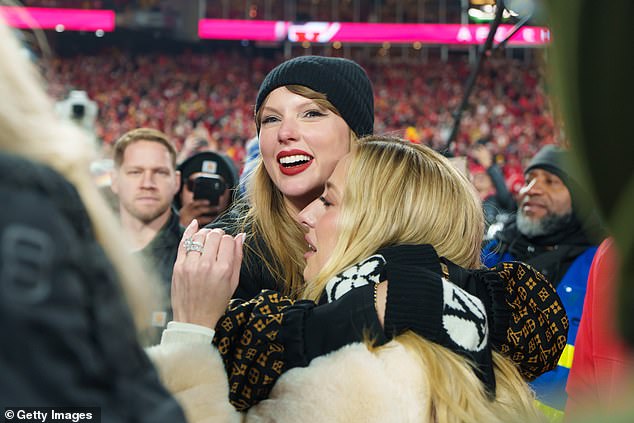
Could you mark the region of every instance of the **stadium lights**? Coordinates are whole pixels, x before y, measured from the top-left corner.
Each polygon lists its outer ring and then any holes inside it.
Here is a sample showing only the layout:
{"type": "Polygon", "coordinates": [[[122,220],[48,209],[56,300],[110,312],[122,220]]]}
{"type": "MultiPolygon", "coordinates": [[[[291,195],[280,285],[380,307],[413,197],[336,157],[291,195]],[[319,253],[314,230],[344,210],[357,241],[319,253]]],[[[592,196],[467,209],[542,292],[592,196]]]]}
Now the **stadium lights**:
{"type": "MultiPolygon", "coordinates": [[[[485,5],[482,9],[474,8],[469,8],[468,14],[474,21],[479,22],[488,22],[493,20],[497,6],[485,5]]],[[[505,9],[503,12],[503,19],[508,19],[511,17],[517,17],[518,15],[516,12],[505,9]]]]}
{"type": "MultiPolygon", "coordinates": [[[[473,21],[480,22],[489,22],[493,20],[498,2],[495,0],[470,0],[470,6],[467,12],[469,16],[473,21]]],[[[536,7],[535,0],[504,0],[503,5],[505,9],[503,13],[503,19],[508,19],[512,17],[516,18],[520,17],[521,18],[532,15],[536,7]]]]}

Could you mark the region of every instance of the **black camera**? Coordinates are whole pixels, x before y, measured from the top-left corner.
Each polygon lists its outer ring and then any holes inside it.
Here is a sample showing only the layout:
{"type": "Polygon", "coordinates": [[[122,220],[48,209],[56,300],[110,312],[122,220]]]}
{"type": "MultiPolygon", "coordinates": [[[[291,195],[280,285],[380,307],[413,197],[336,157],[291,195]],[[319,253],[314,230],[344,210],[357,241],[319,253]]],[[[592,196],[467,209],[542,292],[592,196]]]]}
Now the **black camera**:
{"type": "Polygon", "coordinates": [[[90,100],[85,91],[72,90],[69,94],[68,98],[56,103],[56,109],[59,115],[74,122],[81,127],[93,132],[98,112],[98,107],[95,101],[90,100]]]}
{"type": "Polygon", "coordinates": [[[84,118],[85,112],[85,105],[83,104],[72,104],[71,110],[72,114],[72,119],[77,120],[81,120],[84,118]]]}
{"type": "Polygon", "coordinates": [[[201,199],[205,199],[209,200],[211,205],[218,205],[219,198],[225,191],[227,187],[225,183],[220,176],[212,174],[197,176],[193,182],[193,198],[196,200],[201,199]]]}

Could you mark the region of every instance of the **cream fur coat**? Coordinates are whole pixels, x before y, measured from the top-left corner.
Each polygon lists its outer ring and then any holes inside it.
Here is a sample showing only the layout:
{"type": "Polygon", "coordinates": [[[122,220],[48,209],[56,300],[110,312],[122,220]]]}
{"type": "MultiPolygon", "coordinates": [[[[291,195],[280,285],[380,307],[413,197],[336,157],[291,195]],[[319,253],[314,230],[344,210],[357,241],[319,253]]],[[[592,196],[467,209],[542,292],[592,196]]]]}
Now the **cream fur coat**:
{"type": "Polygon", "coordinates": [[[305,423],[316,422],[425,422],[424,411],[427,407],[428,395],[426,380],[422,367],[402,345],[394,341],[376,353],[370,352],[364,344],[352,344],[330,354],[313,360],[308,367],[292,369],[284,374],[277,382],[268,399],[251,408],[246,414],[237,412],[228,401],[228,382],[219,352],[209,345],[191,344],[169,344],[152,347],[147,351],[158,369],[163,382],[181,403],[190,422],[281,422],[305,423]]]}

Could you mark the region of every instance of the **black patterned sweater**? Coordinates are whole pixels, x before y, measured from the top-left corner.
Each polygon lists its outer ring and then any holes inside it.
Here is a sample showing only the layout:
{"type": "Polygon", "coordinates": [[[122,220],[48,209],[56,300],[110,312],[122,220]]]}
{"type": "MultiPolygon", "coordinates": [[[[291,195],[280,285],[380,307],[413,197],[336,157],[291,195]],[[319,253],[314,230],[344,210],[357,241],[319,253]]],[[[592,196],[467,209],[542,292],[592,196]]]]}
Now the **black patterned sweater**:
{"type": "Polygon", "coordinates": [[[328,282],[319,302],[304,300],[292,300],[274,291],[265,290],[248,302],[234,300],[217,325],[213,342],[221,354],[229,380],[230,401],[236,409],[243,411],[267,398],[277,379],[287,370],[308,365],[313,358],[329,353],[351,343],[369,341],[377,347],[408,330],[451,349],[469,358],[479,368],[478,375],[490,392],[495,392],[495,381],[492,374],[491,350],[497,350],[514,361],[525,378],[529,380],[555,367],[565,344],[568,324],[566,314],[554,289],[538,272],[521,263],[502,263],[495,268],[472,271],[465,270],[443,258],[439,258],[430,245],[400,245],[381,249],[374,255],[343,271],[328,282]],[[486,315],[480,333],[484,334],[479,346],[459,345],[448,331],[440,330],[446,322],[443,318],[447,315],[447,292],[429,287],[454,285],[451,296],[479,298],[486,315]],[[385,329],[379,323],[374,303],[374,284],[389,279],[385,329]],[[440,307],[441,313],[430,312],[440,307]]]}

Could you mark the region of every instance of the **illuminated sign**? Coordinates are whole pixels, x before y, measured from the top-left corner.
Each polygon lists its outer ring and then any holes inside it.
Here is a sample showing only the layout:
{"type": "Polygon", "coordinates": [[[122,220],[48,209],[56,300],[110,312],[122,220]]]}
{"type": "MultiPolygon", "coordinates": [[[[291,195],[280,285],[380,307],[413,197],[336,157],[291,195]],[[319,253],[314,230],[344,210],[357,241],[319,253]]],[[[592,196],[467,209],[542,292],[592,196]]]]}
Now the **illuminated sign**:
{"type": "Polygon", "coordinates": [[[200,19],[198,31],[201,39],[241,40],[280,41],[286,39],[288,32],[289,23],[281,21],[245,20],[204,19],[203,19],[200,19]]]}
{"type": "Polygon", "coordinates": [[[54,29],[59,32],[66,31],[113,31],[115,27],[115,11],[107,10],[61,9],[57,8],[33,8],[0,6],[0,17],[10,26],[22,29],[54,29]]]}
{"type": "MultiPolygon", "coordinates": [[[[489,25],[457,24],[396,24],[337,22],[310,22],[299,24],[282,21],[243,20],[203,19],[199,23],[199,37],[205,39],[218,39],[280,41],[323,43],[335,42],[362,43],[408,43],[419,42],[425,44],[461,44],[466,45],[483,43],[489,32],[489,25]]],[[[550,42],[550,30],[545,27],[528,26],[522,28],[510,38],[508,44],[518,46],[544,45],[550,42]]],[[[512,25],[500,25],[496,33],[495,41],[502,41],[511,30],[512,25]]]]}

